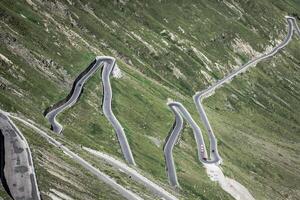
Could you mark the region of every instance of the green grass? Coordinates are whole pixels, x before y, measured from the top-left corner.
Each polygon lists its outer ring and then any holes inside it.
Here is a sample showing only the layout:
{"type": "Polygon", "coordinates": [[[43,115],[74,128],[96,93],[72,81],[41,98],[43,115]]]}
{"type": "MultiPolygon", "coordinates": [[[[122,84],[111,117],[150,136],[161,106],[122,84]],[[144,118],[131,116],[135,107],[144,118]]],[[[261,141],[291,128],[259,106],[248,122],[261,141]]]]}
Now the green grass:
{"type": "Polygon", "coordinates": [[[100,181],[78,164],[60,150],[50,144],[33,130],[28,128],[18,121],[16,124],[20,129],[26,138],[30,146],[32,152],[34,164],[38,182],[40,192],[43,199],[52,199],[47,195],[54,189],[64,193],[74,199],[87,199],[91,198],[96,199],[102,199],[106,198],[115,199],[124,199],[118,193],[102,182],[100,181]]]}
{"type": "MultiPolygon", "coordinates": [[[[5,89],[0,92],[0,108],[7,111],[20,113],[44,126],[50,126],[42,114],[45,109],[67,95],[74,79],[93,59],[98,54],[116,56],[124,75],[122,79],[112,79],[113,99],[113,110],[124,128],[138,166],[147,176],[151,176],[164,186],[168,185],[162,148],[163,142],[173,124],[174,117],[166,105],[167,97],[182,102],[204,130],[192,101],[193,93],[209,85],[200,71],[201,69],[216,79],[222,78],[236,64],[234,58],[238,58],[245,62],[250,59],[248,54],[234,52],[232,44],[237,37],[251,45],[254,50],[262,52],[267,46],[273,45],[275,39],[282,39],[287,30],[284,15],[300,12],[300,4],[294,0],[236,1],[243,15],[221,2],[200,0],[163,2],[130,1],[125,4],[119,3],[114,4],[108,1],[90,1],[84,0],[71,5],[66,1],[48,1],[41,4],[34,0],[39,9],[34,9],[25,2],[1,1],[0,6],[0,53],[15,63],[11,66],[0,60],[0,83],[5,79],[10,82],[5,89]],[[209,66],[213,71],[207,71],[204,63],[192,50],[192,46],[208,57],[212,62],[209,66]],[[157,53],[153,53],[150,48],[133,36],[132,31],[153,47],[157,53]],[[173,74],[174,65],[186,78],[176,78],[173,74]],[[161,141],[161,145],[157,147],[148,136],[155,137],[161,141]],[[85,7],[92,7],[97,18],[85,11],[85,7]],[[168,35],[161,34],[162,29],[175,35],[175,41],[168,35]],[[48,58],[54,62],[53,66],[48,66],[44,63],[48,58]],[[44,71],[53,71],[53,77],[46,75],[44,71]],[[71,25],[71,18],[76,21],[77,26],[71,25]],[[99,19],[113,28],[105,27],[99,19]],[[78,34],[70,37],[70,30],[78,34]],[[179,26],[186,32],[181,33],[179,26]],[[55,20],[46,17],[46,13],[55,20]],[[220,64],[220,69],[214,63],[220,64]],[[168,47],[163,41],[167,41],[168,47]]],[[[247,187],[256,199],[299,199],[299,127],[299,55],[299,40],[294,40],[283,53],[258,65],[219,90],[215,95],[204,101],[206,111],[218,138],[220,154],[224,160],[223,169],[228,176],[237,180],[247,187]]],[[[101,113],[101,104],[102,92],[101,79],[98,73],[88,81],[79,102],[57,117],[64,127],[64,135],[59,138],[91,162],[104,167],[76,148],[81,145],[103,151],[122,159],[119,145],[112,127],[101,113]]],[[[186,126],[180,143],[174,150],[180,184],[182,188],[179,192],[184,199],[232,199],[217,184],[210,181],[197,159],[195,143],[190,128],[186,126]]],[[[63,162],[74,169],[79,170],[84,183],[92,182],[92,186],[81,186],[90,192],[82,194],[94,199],[105,199],[109,190],[65,156],[27,129],[22,128],[32,147],[42,191],[48,192],[51,187],[57,187],[62,181],[47,172],[46,167],[60,168],[55,164],[48,162],[42,152],[54,158],[57,163],[63,162]],[[102,194],[96,191],[97,186],[106,188],[102,194]],[[49,177],[49,181],[42,177],[49,177]]],[[[143,191],[142,187],[136,185],[109,168],[108,173],[127,186],[133,185],[134,191],[143,191]]],[[[75,198],[79,195],[74,185],[70,184],[60,190],[75,198]]],[[[69,177],[77,179],[76,175],[65,172],[69,177]]],[[[114,192],[111,198],[120,198],[114,192]]]]}

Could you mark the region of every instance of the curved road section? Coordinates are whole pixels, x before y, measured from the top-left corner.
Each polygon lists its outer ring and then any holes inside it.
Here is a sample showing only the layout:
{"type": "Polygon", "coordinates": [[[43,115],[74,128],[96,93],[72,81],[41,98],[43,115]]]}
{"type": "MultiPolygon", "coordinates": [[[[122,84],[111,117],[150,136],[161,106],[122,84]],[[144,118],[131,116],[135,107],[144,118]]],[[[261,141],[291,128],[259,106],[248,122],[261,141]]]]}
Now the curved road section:
{"type": "Polygon", "coordinates": [[[20,122],[36,131],[39,135],[46,139],[48,142],[61,150],[76,162],[86,169],[87,170],[94,175],[101,181],[102,181],[113,188],[115,190],[124,197],[129,200],[143,200],[140,196],[119,184],[112,178],[98,169],[78,155],[65,146],[61,143],[50,136],[45,132],[36,126],[34,122],[30,120],[25,120],[17,116],[6,113],[6,115],[19,121],[20,122]]]}
{"type": "Polygon", "coordinates": [[[175,116],[175,124],[173,127],[173,129],[167,139],[164,148],[164,153],[166,162],[167,172],[170,184],[173,186],[179,186],[174,162],[172,152],[175,144],[178,139],[180,133],[182,129],[183,118],[189,123],[193,130],[194,136],[196,141],[199,161],[205,164],[210,164],[214,163],[218,165],[222,162],[222,160],[218,152],[217,145],[217,140],[215,136],[212,128],[210,124],[205,111],[202,105],[201,100],[213,94],[215,90],[231,80],[233,78],[246,70],[250,67],[265,59],[272,57],[288,44],[292,38],[294,31],[300,36],[300,30],[297,23],[295,18],[293,17],[286,16],[287,21],[288,25],[288,31],[287,35],[283,41],[269,52],[262,55],[248,62],[211,86],[204,90],[196,93],[193,97],[195,104],[201,119],[204,124],[209,137],[210,145],[210,156],[208,161],[207,153],[202,134],[200,129],[184,106],[178,102],[172,102],[168,104],[168,105],[173,112],[175,116]]]}
{"type": "Polygon", "coordinates": [[[30,149],[28,144],[25,138],[15,125],[9,118],[5,113],[0,111],[0,134],[3,134],[3,141],[0,142],[3,143],[4,157],[4,166],[0,168],[4,171],[0,173],[5,176],[0,178],[5,180],[5,184],[4,186],[7,192],[14,200],[22,199],[41,200],[37,182],[30,149]]]}
{"type": "Polygon", "coordinates": [[[113,113],[111,104],[112,98],[112,91],[109,77],[115,65],[116,60],[112,57],[104,56],[98,56],[74,81],[72,89],[66,99],[59,102],[51,108],[50,108],[45,111],[45,115],[51,124],[51,129],[57,133],[61,133],[62,129],[62,125],[57,122],[56,117],[59,113],[72,106],[76,103],[80,96],[84,85],[87,80],[103,65],[102,73],[103,95],[103,104],[102,106],[104,115],[109,121],[112,125],[115,131],[124,157],[129,164],[136,165],[129,145],[123,128],[113,113]]]}

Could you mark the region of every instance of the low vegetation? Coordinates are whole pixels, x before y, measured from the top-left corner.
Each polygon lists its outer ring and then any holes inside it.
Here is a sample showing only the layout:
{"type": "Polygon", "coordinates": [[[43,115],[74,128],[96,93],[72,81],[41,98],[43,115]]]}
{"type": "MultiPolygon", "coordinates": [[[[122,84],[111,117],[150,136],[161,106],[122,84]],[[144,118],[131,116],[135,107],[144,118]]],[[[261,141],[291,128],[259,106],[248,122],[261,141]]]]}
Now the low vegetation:
{"type": "MultiPolygon", "coordinates": [[[[191,97],[195,92],[204,88],[254,56],[254,52],[261,52],[279,42],[286,35],[286,24],[284,16],[288,14],[299,14],[300,4],[296,0],[282,1],[275,0],[247,1],[232,0],[216,1],[194,0],[169,2],[127,1],[49,0],[45,1],[33,0],[11,2],[7,0],[2,0],[0,6],[0,108],[7,111],[17,113],[38,123],[43,127],[50,127],[42,113],[48,106],[62,99],[67,95],[76,76],[98,55],[108,55],[116,57],[118,65],[122,71],[123,77],[119,79],[112,79],[113,99],[113,111],[124,127],[138,167],[145,175],[157,180],[159,184],[170,190],[168,185],[162,148],[164,141],[174,121],[174,117],[166,105],[168,97],[182,102],[202,126],[191,97]]],[[[217,91],[215,95],[205,100],[204,105],[219,142],[219,152],[225,162],[222,167],[226,175],[237,180],[247,187],[256,199],[299,199],[300,166],[299,151],[299,95],[300,87],[299,72],[300,54],[299,48],[300,40],[295,38],[283,52],[259,64],[217,91]]],[[[43,199],[50,199],[50,194],[58,191],[75,199],[121,199],[119,195],[85,171],[62,152],[53,147],[31,130],[19,124],[31,147],[41,192],[43,199]]],[[[59,115],[58,119],[64,126],[63,136],[55,136],[83,157],[105,171],[106,166],[81,151],[80,145],[103,151],[121,159],[122,157],[114,131],[101,112],[102,89],[100,76],[96,75],[89,80],[79,101],[75,106],[59,115]]],[[[195,144],[190,127],[185,123],[184,133],[175,149],[175,161],[177,166],[179,182],[182,188],[178,192],[183,199],[233,199],[206,176],[205,170],[197,160],[195,144]]],[[[143,188],[113,169],[107,168],[106,172],[134,191],[150,198],[155,198],[143,188]]],[[[2,198],[7,199],[2,188],[0,194],[2,198]]]]}

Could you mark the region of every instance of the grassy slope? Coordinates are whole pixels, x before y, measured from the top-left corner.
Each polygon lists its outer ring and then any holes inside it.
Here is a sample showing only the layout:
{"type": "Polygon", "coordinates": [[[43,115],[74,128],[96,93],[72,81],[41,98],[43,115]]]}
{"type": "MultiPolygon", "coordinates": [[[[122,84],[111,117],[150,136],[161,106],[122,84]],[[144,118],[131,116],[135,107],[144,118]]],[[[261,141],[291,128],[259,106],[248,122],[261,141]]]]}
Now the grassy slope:
{"type": "Polygon", "coordinates": [[[31,149],[33,149],[33,157],[35,164],[38,182],[39,186],[41,189],[43,199],[52,199],[47,196],[47,192],[51,191],[54,189],[64,193],[72,198],[77,199],[103,199],[107,198],[114,199],[122,199],[124,198],[117,193],[118,192],[112,191],[110,187],[98,180],[91,174],[82,167],[76,163],[65,154],[52,146],[52,145],[46,142],[46,140],[39,136],[36,132],[29,129],[20,123],[17,124],[25,135],[30,145],[31,149]]]}
{"type": "MultiPolygon", "coordinates": [[[[208,84],[199,70],[205,71],[215,78],[220,78],[235,65],[231,43],[237,36],[251,45],[255,50],[260,51],[271,41],[284,33],[285,26],[283,17],[287,12],[291,13],[300,8],[293,0],[288,6],[280,1],[241,2],[240,6],[248,13],[238,20],[238,13],[223,4],[212,1],[192,1],[183,5],[180,1],[171,3],[158,3],[132,2],[125,5],[82,1],[75,1],[73,5],[46,2],[42,5],[36,3],[42,12],[38,12],[26,3],[17,2],[12,5],[7,0],[0,4],[1,22],[0,52],[14,63],[13,67],[1,61],[1,76],[13,83],[0,93],[2,109],[21,113],[45,126],[47,123],[41,113],[49,105],[64,97],[68,92],[72,80],[92,59],[98,53],[117,56],[119,65],[125,75],[122,79],[112,81],[114,96],[113,103],[114,111],[124,127],[138,165],[145,172],[167,186],[162,146],[157,147],[148,136],[152,136],[163,142],[173,122],[172,114],[165,105],[168,97],[178,100],[184,103],[197,119],[197,115],[192,103],[191,94],[208,84]],[[226,67],[218,69],[213,64],[212,73],[206,69],[202,60],[191,50],[191,46],[195,47],[213,61],[226,67]],[[56,78],[50,78],[37,70],[37,65],[54,72],[56,78]],[[78,33],[90,46],[78,37],[63,31],[61,27],[70,29],[78,33]],[[173,64],[186,78],[177,79],[173,74],[173,64]],[[36,57],[38,61],[51,58],[55,64],[47,66],[42,62],[34,62],[36,57]],[[133,32],[154,47],[155,51],[134,37],[133,32]],[[162,29],[177,35],[175,39],[161,33],[162,29]],[[267,11],[271,14],[264,20],[260,17],[267,11]],[[96,17],[86,11],[93,7],[96,17]],[[17,49],[22,49],[29,49],[28,55],[17,49]],[[50,14],[55,20],[47,19],[46,13],[50,14]],[[146,76],[136,72],[133,68],[142,71],[146,76]],[[104,23],[110,25],[113,29],[103,27],[104,23]],[[14,89],[25,96],[17,96],[14,89]],[[258,33],[249,30],[254,27],[258,33]],[[180,32],[179,25],[186,33],[180,32]],[[162,37],[167,42],[168,46],[163,42],[162,37]],[[25,20],[20,14],[27,16],[25,20]],[[75,19],[75,25],[70,24],[75,19]],[[45,24],[49,30],[47,34],[45,24]],[[67,33],[72,40],[68,40],[67,33]],[[15,34],[12,29],[20,34],[15,34]]],[[[295,65],[299,57],[296,53],[299,42],[292,42],[288,52],[271,61],[264,62],[250,72],[240,77],[230,85],[222,89],[213,97],[205,101],[212,124],[216,129],[220,143],[220,152],[225,161],[224,168],[227,174],[246,185],[257,199],[284,198],[289,194],[293,197],[299,196],[299,188],[290,184],[291,179],[294,183],[300,182],[293,165],[299,166],[297,143],[299,139],[299,122],[296,117],[298,100],[297,95],[299,69],[295,65]],[[289,78],[293,83],[294,90],[288,93],[282,89],[291,87],[286,80],[277,81],[277,76],[289,78]],[[256,99],[269,109],[262,109],[248,98],[256,93],[256,99]],[[291,108],[284,106],[273,94],[278,96],[288,102],[291,108]],[[276,67],[272,68],[273,74],[267,72],[270,62],[274,62],[276,67]],[[282,165],[283,158],[288,158],[288,167],[282,165]],[[234,110],[228,109],[228,101],[233,106],[234,110]],[[238,100],[232,97],[232,93],[236,93],[238,100]],[[288,66],[294,66],[287,72],[288,66]],[[268,95],[262,91],[271,91],[268,95]],[[269,151],[278,148],[277,152],[269,151]],[[246,81],[253,82],[250,86],[246,81]]],[[[71,145],[81,144],[122,157],[112,129],[100,112],[101,92],[100,77],[96,76],[89,81],[79,102],[71,109],[62,114],[59,119],[65,127],[63,140],[71,141],[71,145]]],[[[179,179],[182,189],[180,193],[188,199],[231,199],[214,183],[210,182],[203,169],[197,161],[193,139],[190,128],[186,128],[179,146],[175,147],[175,158],[178,165],[179,179]]],[[[50,188],[42,181],[41,190],[46,193],[50,188]]],[[[248,60],[247,55],[240,53],[240,60],[248,60]]],[[[70,193],[69,188],[64,188],[62,192],[70,193]]],[[[59,158],[60,153],[56,152],[54,156],[59,158]]],[[[42,143],[32,149],[41,148],[42,143]]],[[[46,171],[41,170],[45,175],[49,175],[46,171]]]]}
{"type": "Polygon", "coordinates": [[[220,140],[220,151],[222,156],[225,160],[224,167],[226,174],[236,178],[246,185],[253,191],[257,199],[295,199],[299,198],[299,186],[296,185],[300,182],[299,171],[299,136],[300,130],[298,112],[299,114],[299,97],[297,95],[300,85],[299,78],[299,67],[287,57],[293,56],[300,57],[296,50],[299,45],[299,39],[297,42],[293,41],[288,48],[290,50],[280,54],[273,59],[261,63],[255,68],[243,75],[237,78],[230,84],[219,90],[216,95],[206,100],[205,103],[213,126],[216,130],[217,136],[220,140]],[[294,50],[295,55],[288,54],[294,50]]]}

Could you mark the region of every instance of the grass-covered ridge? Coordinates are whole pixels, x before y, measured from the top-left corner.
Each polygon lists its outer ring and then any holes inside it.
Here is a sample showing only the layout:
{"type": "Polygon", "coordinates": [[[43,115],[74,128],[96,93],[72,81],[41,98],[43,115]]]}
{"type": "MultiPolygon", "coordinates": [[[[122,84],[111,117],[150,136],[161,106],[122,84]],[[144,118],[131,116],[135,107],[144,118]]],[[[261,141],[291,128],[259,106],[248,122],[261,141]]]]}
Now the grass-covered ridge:
{"type": "MultiPolygon", "coordinates": [[[[167,98],[172,98],[183,103],[196,119],[199,119],[191,98],[194,92],[207,87],[213,79],[220,79],[234,67],[248,60],[257,52],[262,52],[268,46],[273,46],[286,35],[286,25],[284,15],[295,13],[299,15],[300,4],[295,0],[219,1],[192,0],[184,1],[89,1],[85,0],[47,1],[0,1],[0,81],[1,85],[0,100],[1,109],[12,112],[16,112],[36,121],[45,127],[50,126],[42,115],[45,108],[63,98],[67,95],[76,76],[98,55],[109,55],[118,58],[117,62],[124,75],[122,79],[112,79],[113,99],[113,111],[124,127],[138,166],[145,173],[167,186],[167,182],[162,147],[164,140],[173,124],[174,117],[166,105],[167,98]],[[3,55],[11,61],[4,60],[3,55]]],[[[224,169],[227,175],[234,178],[246,186],[257,199],[295,199],[299,198],[299,121],[297,115],[299,111],[299,39],[294,39],[284,51],[273,58],[261,63],[255,68],[238,77],[229,85],[217,91],[216,95],[203,101],[219,142],[219,150],[224,162],[224,169]]],[[[109,153],[122,159],[118,144],[112,128],[101,114],[102,89],[100,76],[96,75],[89,80],[79,101],[76,105],[58,117],[65,128],[62,139],[76,149],[83,145],[109,153]]],[[[175,148],[175,161],[177,165],[182,197],[186,199],[232,199],[219,186],[210,181],[196,157],[195,145],[190,128],[186,126],[180,142],[175,148]]],[[[59,162],[66,159],[62,152],[54,150],[30,130],[23,129],[32,146],[34,158],[40,159],[39,150],[45,148],[59,162]]],[[[90,199],[105,198],[105,194],[93,189],[102,183],[97,183],[89,188],[90,199]]],[[[37,169],[43,178],[49,176],[48,168],[42,162],[36,161],[37,169]]],[[[41,184],[40,188],[45,198],[50,189],[46,180],[38,177],[41,184]]],[[[78,191],[71,186],[61,188],[62,192],[68,194],[78,191]]],[[[82,170],[77,165],[67,160],[69,166],[82,170]]],[[[87,182],[94,180],[91,176],[81,177],[87,182]]],[[[69,177],[73,178],[77,176],[70,173],[69,177]]],[[[59,183],[64,180],[54,179],[59,183]]]]}

